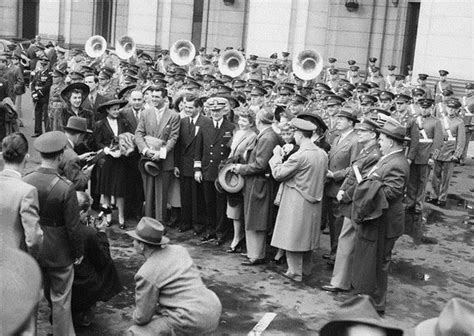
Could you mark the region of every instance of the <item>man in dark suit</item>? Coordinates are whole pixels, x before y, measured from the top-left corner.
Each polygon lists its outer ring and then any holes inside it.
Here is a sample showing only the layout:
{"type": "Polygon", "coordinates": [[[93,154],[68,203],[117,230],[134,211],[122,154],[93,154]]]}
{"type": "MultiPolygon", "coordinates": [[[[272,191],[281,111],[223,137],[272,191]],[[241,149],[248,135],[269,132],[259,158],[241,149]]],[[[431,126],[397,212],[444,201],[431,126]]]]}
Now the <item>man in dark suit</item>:
{"type": "Polygon", "coordinates": [[[41,156],[41,167],[24,177],[24,181],[36,187],[38,192],[40,223],[45,238],[39,258],[39,262],[43,275],[45,296],[51,299],[52,311],[53,335],[75,335],[71,313],[71,297],[74,274],[74,264],[79,265],[83,258],[84,249],[82,236],[80,232],[79,221],[79,208],[74,185],[68,180],[58,174],[58,166],[63,154],[67,141],[65,134],[59,131],[54,131],[43,134],[35,141],[34,146],[41,156]]]}
{"type": "MultiPolygon", "coordinates": [[[[126,217],[136,217],[141,216],[142,205],[144,200],[143,193],[143,186],[140,172],[138,166],[140,158],[140,153],[136,150],[128,156],[127,161],[127,188],[128,192],[125,198],[126,212],[126,217]]],[[[121,113],[130,125],[133,132],[136,131],[140,118],[144,110],[144,101],[142,92],[139,90],[133,90],[130,95],[129,104],[121,110],[121,113]]]]}
{"type": "Polygon", "coordinates": [[[212,122],[204,124],[197,133],[194,161],[194,166],[195,170],[194,175],[196,182],[202,183],[204,191],[204,197],[207,220],[205,226],[205,233],[201,240],[208,241],[218,238],[216,234],[220,234],[218,243],[222,244],[230,233],[231,227],[227,221],[225,213],[226,209],[227,199],[225,194],[217,192],[214,183],[218,175],[219,166],[228,156],[230,152],[230,148],[228,144],[232,136],[235,125],[223,118],[228,100],[222,97],[211,97],[207,101],[211,114],[212,122]]]}
{"type": "MultiPolygon", "coordinates": [[[[385,206],[381,208],[378,216],[373,216],[371,220],[366,216],[359,223],[354,250],[352,280],[352,286],[356,289],[357,293],[370,295],[374,300],[376,309],[380,314],[385,312],[387,290],[388,272],[390,264],[392,250],[396,241],[404,232],[404,214],[403,197],[410,169],[408,161],[404,153],[403,144],[405,140],[406,130],[398,121],[389,118],[380,132],[379,141],[382,157],[370,170],[367,175],[367,183],[379,186],[379,191],[372,200],[368,200],[372,206],[385,198],[385,206]]],[[[356,188],[353,201],[355,209],[361,198],[365,198],[368,193],[358,192],[358,188],[366,183],[361,183],[356,188]]]]}
{"type": "Polygon", "coordinates": [[[98,92],[99,80],[97,76],[93,74],[87,74],[84,79],[84,83],[89,86],[90,90],[88,97],[84,99],[81,106],[85,109],[92,111],[94,118],[94,122],[102,119],[106,116],[98,114],[97,109],[99,106],[109,100],[112,97],[108,97],[99,93],[98,92]]]}
{"type": "Polygon", "coordinates": [[[329,151],[329,167],[327,177],[327,182],[325,188],[325,209],[327,212],[327,219],[330,232],[330,239],[331,249],[329,254],[322,256],[329,260],[330,265],[334,263],[338,240],[343,224],[343,216],[339,210],[339,205],[336,196],[346,176],[351,169],[350,165],[353,161],[359,152],[358,137],[353,128],[357,121],[356,112],[351,108],[343,107],[336,117],[336,128],[339,134],[334,140],[329,151]]]}
{"type": "Polygon", "coordinates": [[[200,129],[205,128],[212,127],[212,121],[207,117],[202,114],[203,102],[196,94],[189,94],[184,97],[185,106],[184,111],[187,116],[181,119],[180,133],[175,152],[175,175],[180,178],[180,183],[182,210],[182,224],[178,231],[183,232],[192,229],[197,233],[201,232],[203,226],[205,221],[204,204],[204,193],[202,184],[194,181],[194,158],[197,135],[200,129]]]}
{"type": "Polygon", "coordinates": [[[142,111],[135,134],[135,142],[142,157],[140,161],[140,166],[143,182],[145,202],[145,216],[149,217],[153,217],[162,222],[166,222],[166,217],[168,198],[168,194],[174,168],[174,149],[179,136],[180,118],[177,113],[168,108],[168,94],[166,88],[162,87],[153,87],[151,90],[153,107],[142,111]],[[150,174],[151,170],[147,168],[151,160],[157,174],[150,174]]]}

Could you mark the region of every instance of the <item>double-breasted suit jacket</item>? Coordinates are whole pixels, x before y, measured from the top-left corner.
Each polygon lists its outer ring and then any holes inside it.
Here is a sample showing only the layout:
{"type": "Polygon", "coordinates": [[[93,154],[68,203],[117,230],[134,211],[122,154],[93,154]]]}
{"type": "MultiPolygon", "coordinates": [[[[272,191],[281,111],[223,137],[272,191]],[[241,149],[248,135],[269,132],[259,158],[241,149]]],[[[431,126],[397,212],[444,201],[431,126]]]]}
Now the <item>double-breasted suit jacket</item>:
{"type": "Polygon", "coordinates": [[[225,119],[223,119],[219,129],[216,129],[213,122],[204,124],[197,135],[194,160],[196,169],[199,169],[199,162],[204,181],[214,181],[217,177],[220,163],[227,159],[230,151],[229,143],[231,139],[235,125],[225,119]]]}
{"type": "Polygon", "coordinates": [[[43,242],[43,232],[39,225],[39,213],[38,194],[36,188],[22,181],[20,174],[9,170],[0,171],[0,188],[2,191],[0,194],[0,216],[1,220],[0,241],[1,246],[9,246],[15,248],[19,248],[25,251],[29,251],[33,256],[37,257],[43,242]]]}
{"type": "Polygon", "coordinates": [[[182,118],[180,122],[180,129],[179,136],[175,151],[176,160],[175,165],[179,168],[181,176],[190,177],[194,177],[194,164],[196,145],[198,142],[198,134],[202,129],[207,130],[213,126],[211,119],[201,114],[200,114],[196,120],[195,125],[192,125],[189,117],[182,118]]]}
{"type": "Polygon", "coordinates": [[[97,94],[94,101],[92,102],[89,97],[85,98],[81,106],[83,109],[88,110],[93,112],[93,119],[94,121],[98,121],[106,117],[106,115],[102,114],[98,114],[97,109],[100,105],[106,102],[112,98],[112,96],[107,96],[97,93],[97,94]]]}

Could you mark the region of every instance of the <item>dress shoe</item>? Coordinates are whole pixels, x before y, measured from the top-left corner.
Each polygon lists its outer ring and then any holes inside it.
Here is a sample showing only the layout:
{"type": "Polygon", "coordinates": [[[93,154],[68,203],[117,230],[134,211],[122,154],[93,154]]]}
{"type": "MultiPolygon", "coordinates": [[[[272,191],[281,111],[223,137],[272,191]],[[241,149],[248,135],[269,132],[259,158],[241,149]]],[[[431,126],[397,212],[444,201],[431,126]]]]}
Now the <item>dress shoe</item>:
{"type": "Polygon", "coordinates": [[[34,134],[30,137],[34,138],[38,137],[42,134],[40,133],[36,133],[34,134]]]}
{"type": "Polygon", "coordinates": [[[282,265],[286,263],[286,259],[285,257],[281,257],[278,259],[273,259],[272,262],[277,265],[282,265]]]}
{"type": "Polygon", "coordinates": [[[427,198],[426,201],[428,203],[437,205],[436,204],[438,203],[438,199],[436,198],[427,198]]]}
{"type": "Polygon", "coordinates": [[[119,223],[119,228],[123,230],[127,229],[126,228],[126,227],[125,223],[119,223]]]}
{"type": "Polygon", "coordinates": [[[250,260],[241,263],[241,265],[248,266],[252,266],[261,265],[266,263],[266,260],[264,259],[248,259],[250,260]]]}
{"type": "Polygon", "coordinates": [[[338,292],[345,292],[349,290],[342,289],[331,285],[323,285],[321,288],[326,291],[331,292],[337,293],[338,292]]]}
{"type": "Polygon", "coordinates": [[[445,207],[446,205],[446,201],[444,201],[438,200],[437,203],[437,205],[441,207],[445,207]]]}
{"type": "Polygon", "coordinates": [[[241,239],[234,247],[230,246],[226,251],[226,253],[238,253],[242,251],[243,239],[241,239]]]}
{"type": "Polygon", "coordinates": [[[298,275],[287,271],[288,272],[280,273],[283,277],[284,277],[289,279],[293,281],[301,283],[302,281],[302,275],[298,275]]]}

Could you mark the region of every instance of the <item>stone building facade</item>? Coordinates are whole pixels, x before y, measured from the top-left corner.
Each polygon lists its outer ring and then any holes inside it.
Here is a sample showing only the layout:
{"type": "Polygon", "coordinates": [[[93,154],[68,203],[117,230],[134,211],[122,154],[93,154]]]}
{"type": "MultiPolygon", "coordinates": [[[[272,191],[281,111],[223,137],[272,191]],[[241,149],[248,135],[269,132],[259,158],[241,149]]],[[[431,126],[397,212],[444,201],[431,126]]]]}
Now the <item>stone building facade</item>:
{"type": "Polygon", "coordinates": [[[406,73],[406,65],[413,65],[415,73],[424,72],[435,76],[440,68],[450,70],[450,77],[470,81],[474,75],[473,36],[474,3],[470,0],[257,0],[18,0],[0,0],[0,37],[10,38],[15,37],[32,38],[32,31],[40,34],[43,38],[61,42],[70,47],[82,46],[91,35],[99,34],[105,37],[112,48],[119,37],[129,35],[134,39],[139,47],[153,54],[162,47],[168,49],[177,39],[189,39],[198,47],[207,47],[208,51],[215,47],[244,47],[247,53],[267,57],[274,52],[288,51],[294,55],[304,49],[315,49],[326,59],[333,56],[338,60],[337,67],[347,68],[347,60],[354,59],[365,70],[369,56],[377,57],[383,73],[387,65],[395,64],[401,73],[406,73]]]}

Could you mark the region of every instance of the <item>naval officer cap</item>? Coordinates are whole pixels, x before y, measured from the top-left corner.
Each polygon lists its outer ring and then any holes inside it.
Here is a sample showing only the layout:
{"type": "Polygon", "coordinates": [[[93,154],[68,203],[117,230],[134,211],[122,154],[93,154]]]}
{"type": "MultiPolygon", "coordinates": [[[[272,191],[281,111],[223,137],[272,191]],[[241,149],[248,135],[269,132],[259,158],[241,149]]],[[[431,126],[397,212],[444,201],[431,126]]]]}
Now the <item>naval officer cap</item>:
{"type": "Polygon", "coordinates": [[[304,131],[308,131],[312,132],[316,130],[317,129],[316,125],[309,121],[303,119],[297,118],[293,118],[290,123],[291,123],[292,126],[298,130],[304,131]]]}
{"type": "Polygon", "coordinates": [[[58,152],[64,149],[68,141],[66,136],[63,132],[57,131],[48,132],[43,134],[36,139],[34,143],[34,147],[39,153],[46,154],[58,152]]]}

